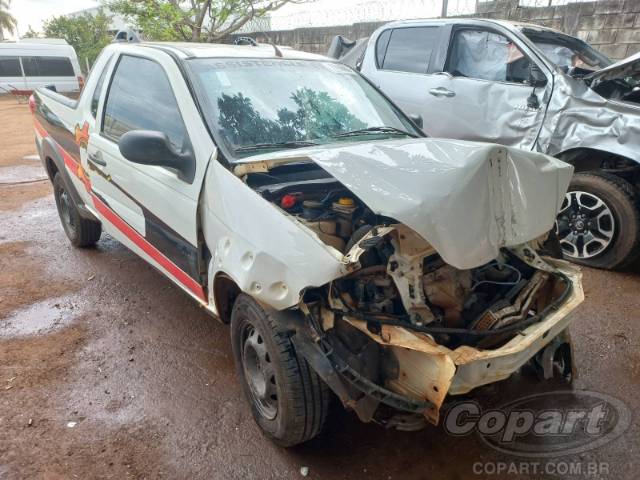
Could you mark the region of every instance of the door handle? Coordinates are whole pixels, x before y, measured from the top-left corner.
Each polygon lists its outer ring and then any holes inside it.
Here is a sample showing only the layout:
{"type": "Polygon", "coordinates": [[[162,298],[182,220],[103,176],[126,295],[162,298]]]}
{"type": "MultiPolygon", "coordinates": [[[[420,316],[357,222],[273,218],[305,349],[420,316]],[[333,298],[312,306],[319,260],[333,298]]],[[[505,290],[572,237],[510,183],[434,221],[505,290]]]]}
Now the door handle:
{"type": "Polygon", "coordinates": [[[94,154],[88,154],[88,160],[93,163],[102,166],[106,166],[107,164],[105,160],[103,160],[102,155],[100,151],[98,151],[94,154]]]}
{"type": "Polygon", "coordinates": [[[429,93],[434,96],[439,97],[454,97],[456,93],[452,91],[443,87],[436,87],[438,88],[433,88],[429,90],[429,93]]]}

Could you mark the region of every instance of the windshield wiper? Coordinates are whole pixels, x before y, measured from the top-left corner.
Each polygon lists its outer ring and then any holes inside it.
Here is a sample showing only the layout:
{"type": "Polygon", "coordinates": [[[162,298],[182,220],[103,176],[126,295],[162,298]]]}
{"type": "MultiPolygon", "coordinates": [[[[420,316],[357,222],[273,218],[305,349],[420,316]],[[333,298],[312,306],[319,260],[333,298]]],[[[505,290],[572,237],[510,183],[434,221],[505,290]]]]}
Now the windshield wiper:
{"type": "Polygon", "coordinates": [[[391,134],[404,135],[414,138],[418,138],[418,135],[393,127],[388,126],[377,126],[345,132],[339,133],[331,135],[331,137],[346,137],[373,134],[387,133],[391,134]]]}
{"type": "Polygon", "coordinates": [[[288,149],[317,145],[317,143],[310,141],[297,140],[295,141],[280,142],[270,143],[260,143],[251,145],[241,146],[234,149],[235,152],[242,152],[258,150],[274,148],[290,148],[288,149]]]}

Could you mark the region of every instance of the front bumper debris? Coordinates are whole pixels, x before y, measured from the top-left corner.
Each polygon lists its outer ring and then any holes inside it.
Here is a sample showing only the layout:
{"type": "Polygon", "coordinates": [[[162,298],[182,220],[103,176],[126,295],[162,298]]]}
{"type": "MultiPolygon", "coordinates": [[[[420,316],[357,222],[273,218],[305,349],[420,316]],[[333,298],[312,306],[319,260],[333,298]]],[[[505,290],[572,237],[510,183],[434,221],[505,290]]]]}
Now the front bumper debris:
{"type": "MultiPolygon", "coordinates": [[[[481,349],[463,345],[453,350],[435,342],[431,336],[413,331],[400,326],[381,324],[379,331],[372,333],[363,319],[344,317],[346,321],[379,344],[391,349],[398,361],[399,371],[397,377],[387,381],[385,386],[377,385],[356,372],[316,335],[311,327],[300,329],[293,339],[296,347],[347,406],[355,409],[362,420],[369,421],[378,404],[382,403],[400,411],[422,414],[430,423],[437,424],[439,420],[439,411],[447,395],[458,395],[467,393],[477,387],[506,379],[538,354],[539,361],[550,363],[557,348],[569,340],[565,331],[572,320],[571,312],[584,300],[580,270],[567,262],[560,260],[545,259],[569,280],[571,289],[559,304],[553,306],[543,319],[523,329],[504,345],[495,349],[481,349]],[[362,394],[358,399],[352,393],[354,388],[362,394]],[[550,344],[555,347],[544,350],[550,344]]],[[[549,366],[543,366],[545,376],[549,374],[549,366]]]]}

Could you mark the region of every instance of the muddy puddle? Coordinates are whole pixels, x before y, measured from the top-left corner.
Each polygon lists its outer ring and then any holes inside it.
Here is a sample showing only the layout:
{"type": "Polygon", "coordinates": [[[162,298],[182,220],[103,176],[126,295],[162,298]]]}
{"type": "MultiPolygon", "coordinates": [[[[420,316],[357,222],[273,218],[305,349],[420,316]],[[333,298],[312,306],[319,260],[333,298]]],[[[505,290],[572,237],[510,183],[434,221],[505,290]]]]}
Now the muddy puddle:
{"type": "Polygon", "coordinates": [[[29,164],[22,165],[4,166],[0,167],[0,185],[7,185],[18,184],[28,182],[44,181],[47,177],[44,168],[39,162],[29,161],[29,164]]]}
{"type": "Polygon", "coordinates": [[[35,303],[27,307],[15,311],[3,319],[0,319],[0,338],[11,338],[27,336],[46,333],[58,329],[71,323],[75,317],[80,313],[73,302],[66,298],[59,298],[57,299],[49,299],[35,303]]]}

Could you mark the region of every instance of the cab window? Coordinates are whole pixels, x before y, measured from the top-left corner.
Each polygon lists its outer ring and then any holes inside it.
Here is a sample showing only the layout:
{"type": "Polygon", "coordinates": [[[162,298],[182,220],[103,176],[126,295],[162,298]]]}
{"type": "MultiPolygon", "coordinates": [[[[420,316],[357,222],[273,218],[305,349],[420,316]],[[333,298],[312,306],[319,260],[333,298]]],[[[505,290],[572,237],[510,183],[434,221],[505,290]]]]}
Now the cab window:
{"type": "Polygon", "coordinates": [[[399,28],[381,33],[376,46],[376,56],[378,65],[381,69],[415,73],[427,73],[431,55],[437,44],[439,27],[419,27],[399,28]]]}
{"type": "Polygon", "coordinates": [[[452,75],[477,79],[515,83],[527,83],[529,78],[530,64],[528,57],[512,42],[503,35],[489,31],[472,29],[463,29],[455,32],[450,46],[445,70],[452,75]]]}
{"type": "Polygon", "coordinates": [[[105,77],[111,63],[110,59],[105,65],[101,73],[93,93],[91,100],[91,104],[90,108],[92,116],[96,119],[100,96],[103,88],[105,77]]]}
{"type": "Polygon", "coordinates": [[[181,151],[187,140],[186,128],[183,121],[171,86],[162,66],[152,60],[146,58],[122,55],[116,67],[111,82],[105,103],[102,126],[102,133],[108,138],[117,142],[124,133],[133,130],[146,130],[159,131],[166,134],[174,147],[181,151]]]}

